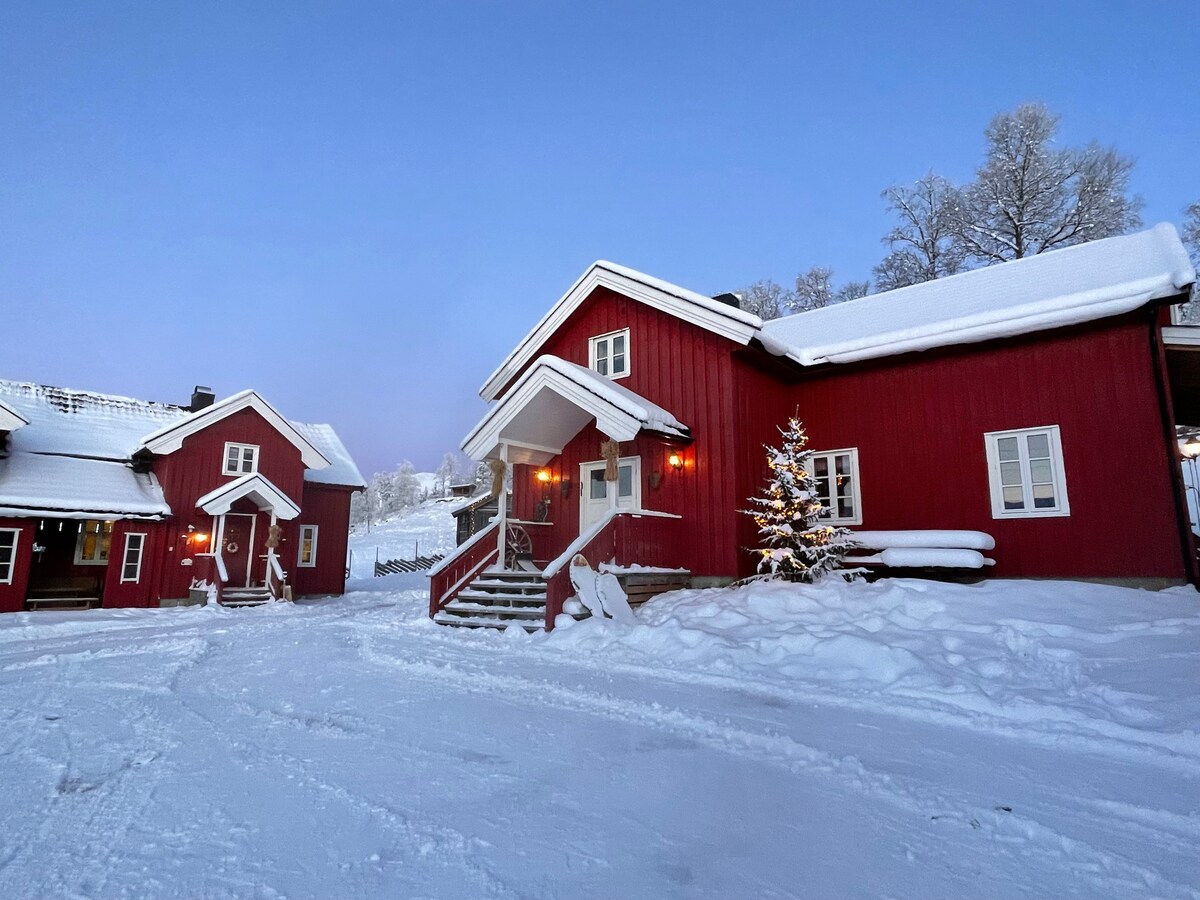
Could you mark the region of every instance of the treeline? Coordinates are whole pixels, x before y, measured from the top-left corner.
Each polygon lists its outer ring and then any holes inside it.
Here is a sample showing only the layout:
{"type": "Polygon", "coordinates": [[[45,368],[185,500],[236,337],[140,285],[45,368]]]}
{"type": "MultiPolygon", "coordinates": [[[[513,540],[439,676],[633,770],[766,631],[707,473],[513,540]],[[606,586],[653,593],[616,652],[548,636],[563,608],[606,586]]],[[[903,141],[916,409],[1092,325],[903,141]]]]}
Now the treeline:
{"type": "MultiPolygon", "coordinates": [[[[740,291],[743,308],[766,319],[817,308],[867,295],[920,283],[975,268],[1128,232],[1141,226],[1142,198],[1129,193],[1128,183],[1134,160],[1094,141],[1078,148],[1058,145],[1059,117],[1040,104],[1028,104],[994,117],[985,132],[985,155],[971,182],[960,186],[931,171],[912,184],[888,186],[881,194],[895,225],[882,239],[887,252],[867,280],[836,285],[832,268],[816,266],[797,276],[791,289],[766,278],[740,291]]],[[[1184,236],[1194,257],[1200,257],[1200,204],[1199,200],[1185,210],[1184,236]]]]}
{"type": "Polygon", "coordinates": [[[451,485],[473,481],[478,488],[490,484],[490,474],[485,467],[478,466],[460,454],[447,451],[435,473],[431,487],[423,483],[411,462],[403,460],[393,471],[374,474],[369,480],[365,491],[354,494],[351,501],[351,526],[385,521],[428,499],[449,496],[451,485]]]}

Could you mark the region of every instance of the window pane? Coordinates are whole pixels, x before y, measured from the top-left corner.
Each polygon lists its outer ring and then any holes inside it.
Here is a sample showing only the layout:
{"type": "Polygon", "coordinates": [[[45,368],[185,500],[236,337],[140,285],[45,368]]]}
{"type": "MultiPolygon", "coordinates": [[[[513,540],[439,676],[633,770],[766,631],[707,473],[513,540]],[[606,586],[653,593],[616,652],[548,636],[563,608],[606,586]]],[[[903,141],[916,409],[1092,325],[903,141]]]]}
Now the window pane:
{"type": "Polygon", "coordinates": [[[816,489],[817,497],[824,505],[829,506],[831,497],[829,478],[816,478],[816,489]]]}
{"type": "Polygon", "coordinates": [[[829,473],[829,463],[827,457],[819,456],[815,456],[812,461],[814,474],[820,477],[826,477],[829,473]]]}
{"type": "Polygon", "coordinates": [[[1017,438],[1013,437],[1006,437],[998,439],[997,443],[998,454],[1000,460],[1005,461],[1017,460],[1019,457],[1019,451],[1017,438]]]}
{"type": "Polygon", "coordinates": [[[228,449],[226,465],[226,471],[237,471],[238,465],[239,451],[236,446],[230,446],[228,449]]]}
{"type": "Polygon", "coordinates": [[[1030,458],[1047,458],[1050,456],[1048,435],[1044,433],[1027,435],[1027,444],[1030,458]]]}
{"type": "Polygon", "coordinates": [[[625,357],[621,354],[614,354],[612,361],[612,375],[625,374],[625,357]]]}
{"type": "Polygon", "coordinates": [[[1000,464],[1001,474],[1001,483],[1004,485],[1020,485],[1022,481],[1020,462],[1003,462],[1000,464]]]}
{"type": "Polygon", "coordinates": [[[633,471],[631,465],[620,465],[618,469],[618,497],[633,497],[633,471]]]}
{"type": "Polygon", "coordinates": [[[1047,484],[1042,485],[1035,485],[1033,488],[1033,502],[1035,508],[1054,508],[1056,504],[1053,485],[1047,484]]]}
{"type": "Polygon", "coordinates": [[[612,349],[613,355],[624,354],[625,350],[625,340],[624,335],[617,335],[612,340],[612,349]]]}
{"type": "Polygon", "coordinates": [[[840,498],[838,502],[838,515],[842,518],[853,518],[854,514],[854,509],[852,499],[846,498],[840,498]]]}
{"type": "Polygon", "coordinates": [[[598,356],[596,362],[596,371],[602,375],[608,375],[608,362],[607,358],[601,357],[598,356]]]}
{"type": "Polygon", "coordinates": [[[596,341],[595,356],[597,361],[607,358],[609,354],[608,349],[608,342],[606,338],[605,340],[596,341]]]}
{"type": "Polygon", "coordinates": [[[606,483],[604,479],[604,469],[598,469],[590,471],[590,479],[589,498],[593,500],[606,498],[607,494],[606,483]]]}
{"type": "Polygon", "coordinates": [[[853,494],[852,476],[847,475],[837,478],[837,495],[840,497],[851,497],[853,494]]]}
{"type": "Polygon", "coordinates": [[[1004,508],[1008,510],[1017,510],[1025,508],[1022,487],[1007,487],[1003,488],[1003,494],[1004,508]]]}
{"type": "Polygon", "coordinates": [[[1038,484],[1048,484],[1053,481],[1051,464],[1048,459],[1035,459],[1030,462],[1031,475],[1033,483],[1038,484]]]}
{"type": "Polygon", "coordinates": [[[851,473],[850,458],[848,454],[839,454],[835,457],[836,473],[840,476],[847,476],[851,473]]]}

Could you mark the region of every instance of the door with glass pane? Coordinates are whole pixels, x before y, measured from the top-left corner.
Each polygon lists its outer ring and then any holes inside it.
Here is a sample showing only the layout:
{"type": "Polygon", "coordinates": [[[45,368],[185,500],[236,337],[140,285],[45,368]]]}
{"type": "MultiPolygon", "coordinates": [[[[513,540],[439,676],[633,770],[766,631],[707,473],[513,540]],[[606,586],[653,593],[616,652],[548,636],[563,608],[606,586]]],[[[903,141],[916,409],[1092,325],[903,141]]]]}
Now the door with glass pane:
{"type": "Polygon", "coordinates": [[[640,509],[641,482],[639,457],[629,457],[618,460],[618,480],[610,483],[604,479],[606,463],[602,461],[581,464],[581,478],[580,531],[584,531],[597,521],[610,508],[640,509]]]}

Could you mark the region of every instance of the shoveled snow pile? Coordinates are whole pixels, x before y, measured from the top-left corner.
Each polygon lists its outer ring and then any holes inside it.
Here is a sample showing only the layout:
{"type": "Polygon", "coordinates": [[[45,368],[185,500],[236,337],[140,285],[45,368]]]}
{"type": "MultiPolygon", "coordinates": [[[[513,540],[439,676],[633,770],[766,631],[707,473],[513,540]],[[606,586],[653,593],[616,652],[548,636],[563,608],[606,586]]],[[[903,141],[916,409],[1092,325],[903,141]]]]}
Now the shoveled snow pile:
{"type": "Polygon", "coordinates": [[[1152,592],[1069,582],[988,582],[967,586],[904,579],[849,583],[830,579],[818,585],[756,583],[740,589],[683,591],[661,596],[640,609],[636,626],[589,620],[559,628],[545,638],[551,647],[600,657],[621,651],[683,667],[762,678],[782,678],[850,704],[899,706],[919,715],[969,717],[978,723],[1064,733],[1098,734],[1180,751],[1200,759],[1200,689],[1200,598],[1191,587],[1152,592]]]}

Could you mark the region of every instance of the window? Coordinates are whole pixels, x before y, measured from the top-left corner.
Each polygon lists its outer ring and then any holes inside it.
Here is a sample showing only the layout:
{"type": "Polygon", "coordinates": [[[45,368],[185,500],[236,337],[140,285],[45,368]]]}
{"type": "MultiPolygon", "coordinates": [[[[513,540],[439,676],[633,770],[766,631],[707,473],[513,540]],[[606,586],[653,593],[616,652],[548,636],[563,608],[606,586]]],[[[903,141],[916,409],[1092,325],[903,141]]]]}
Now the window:
{"type": "Polygon", "coordinates": [[[589,366],[599,374],[616,379],[629,375],[629,328],[621,330],[591,338],[589,342],[589,366]]]}
{"type": "Polygon", "coordinates": [[[857,448],[815,452],[811,458],[811,464],[817,483],[817,495],[825,508],[821,515],[822,520],[836,525],[858,525],[862,524],[857,448]]]}
{"type": "Polygon", "coordinates": [[[16,558],[16,550],[19,533],[19,529],[0,529],[0,584],[9,584],[13,582],[16,558]]]}
{"type": "Polygon", "coordinates": [[[113,525],[113,521],[87,520],[82,523],[77,540],[75,559],[76,565],[107,565],[109,558],[113,525]]]}
{"type": "Polygon", "coordinates": [[[254,445],[231,443],[226,443],[223,474],[230,475],[242,475],[257,472],[258,454],[259,447],[254,445]]]}
{"type": "Polygon", "coordinates": [[[298,558],[297,564],[301,567],[316,567],[318,526],[312,525],[301,525],[298,558]]]}
{"type": "Polygon", "coordinates": [[[125,543],[120,583],[139,582],[146,534],[142,533],[126,533],[125,538],[125,543]]]}
{"type": "Polygon", "coordinates": [[[1065,516],[1069,515],[1060,437],[1058,425],[985,434],[993,518],[1065,516]]]}

